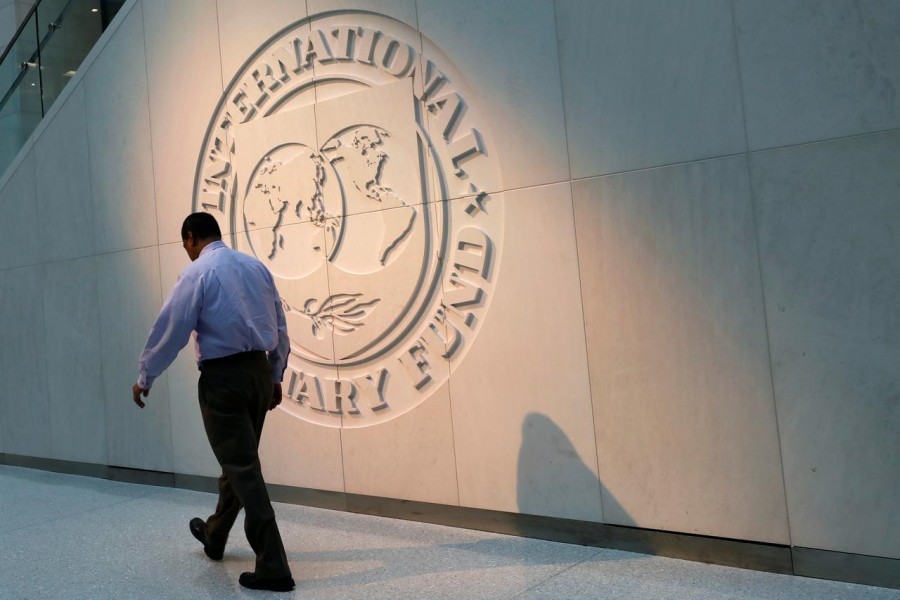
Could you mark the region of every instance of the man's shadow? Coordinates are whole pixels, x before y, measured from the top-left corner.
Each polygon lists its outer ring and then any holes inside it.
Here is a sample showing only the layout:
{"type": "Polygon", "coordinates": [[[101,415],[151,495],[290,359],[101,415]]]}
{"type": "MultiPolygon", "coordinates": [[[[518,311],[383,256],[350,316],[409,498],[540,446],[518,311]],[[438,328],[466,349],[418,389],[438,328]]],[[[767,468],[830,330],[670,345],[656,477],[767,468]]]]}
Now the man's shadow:
{"type": "Polygon", "coordinates": [[[519,513],[523,514],[595,522],[602,521],[601,498],[602,484],[594,470],[586,464],[565,432],[550,417],[537,413],[529,413],[522,423],[522,441],[519,453],[517,495],[519,513]]]}

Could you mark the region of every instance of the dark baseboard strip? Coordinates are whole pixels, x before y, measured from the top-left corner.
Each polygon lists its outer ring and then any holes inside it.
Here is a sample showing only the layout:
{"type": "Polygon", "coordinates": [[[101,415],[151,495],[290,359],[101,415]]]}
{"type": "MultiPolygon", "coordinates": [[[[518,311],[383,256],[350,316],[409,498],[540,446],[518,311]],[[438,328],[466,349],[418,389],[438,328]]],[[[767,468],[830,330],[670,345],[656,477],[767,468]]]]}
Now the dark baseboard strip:
{"type": "Polygon", "coordinates": [[[108,479],[115,481],[161,487],[175,487],[175,478],[173,473],[162,472],[110,466],[109,471],[108,479]]]}
{"type": "MultiPolygon", "coordinates": [[[[346,495],[341,492],[326,491],[275,484],[266,484],[271,501],[340,511],[347,512],[346,495]]],[[[174,474],[174,487],[190,490],[218,494],[218,482],[217,478],[205,476],[174,474]]]]}
{"type": "Polygon", "coordinates": [[[326,509],[347,512],[347,507],[346,495],[342,492],[327,491],[273,484],[268,484],[269,496],[273,501],[326,509]]]}
{"type": "Polygon", "coordinates": [[[793,574],[790,547],[784,546],[611,525],[560,518],[522,514],[384,498],[347,494],[347,510],[357,513],[424,522],[588,546],[600,547],[770,572],[793,574]]]}
{"type": "Polygon", "coordinates": [[[900,589],[900,560],[887,558],[798,547],[793,547],[795,575],[855,583],[888,588],[900,589]]]}
{"type": "MultiPolygon", "coordinates": [[[[565,519],[428,503],[279,485],[268,485],[272,501],[399,519],[589,546],[614,549],[742,568],[900,589],[900,560],[821,550],[669,532],[565,519]]],[[[149,485],[178,488],[213,493],[217,493],[217,479],[212,477],[166,473],[52,459],[0,454],[0,464],[149,485]]]]}
{"type": "Polygon", "coordinates": [[[218,492],[218,486],[217,479],[213,477],[181,474],[174,474],[174,487],[189,490],[217,494],[218,492]]]}
{"type": "Polygon", "coordinates": [[[11,454],[1,454],[0,459],[0,464],[40,470],[66,474],[85,476],[97,478],[108,479],[109,466],[96,464],[37,457],[24,456],[11,454]]]}

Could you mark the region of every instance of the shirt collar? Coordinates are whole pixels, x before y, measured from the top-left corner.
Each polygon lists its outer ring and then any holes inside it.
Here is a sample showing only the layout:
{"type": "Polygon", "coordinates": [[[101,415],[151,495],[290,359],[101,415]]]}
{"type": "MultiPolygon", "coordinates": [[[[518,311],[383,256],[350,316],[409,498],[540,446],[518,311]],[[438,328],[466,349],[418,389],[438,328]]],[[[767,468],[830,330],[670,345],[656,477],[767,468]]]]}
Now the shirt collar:
{"type": "Polygon", "coordinates": [[[226,247],[226,245],[221,240],[217,240],[206,245],[201,251],[199,256],[202,256],[208,252],[221,248],[226,247]]]}

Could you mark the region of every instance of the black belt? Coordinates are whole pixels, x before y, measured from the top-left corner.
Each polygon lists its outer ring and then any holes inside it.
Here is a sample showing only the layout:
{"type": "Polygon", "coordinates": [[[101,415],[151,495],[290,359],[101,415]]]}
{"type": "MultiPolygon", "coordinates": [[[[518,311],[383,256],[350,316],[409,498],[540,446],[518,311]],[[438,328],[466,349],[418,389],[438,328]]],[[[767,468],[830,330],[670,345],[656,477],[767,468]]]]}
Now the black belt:
{"type": "Polygon", "coordinates": [[[206,367],[223,366],[233,365],[252,362],[266,359],[266,351],[250,351],[238,353],[222,357],[204,360],[199,362],[198,365],[201,370],[206,367]]]}

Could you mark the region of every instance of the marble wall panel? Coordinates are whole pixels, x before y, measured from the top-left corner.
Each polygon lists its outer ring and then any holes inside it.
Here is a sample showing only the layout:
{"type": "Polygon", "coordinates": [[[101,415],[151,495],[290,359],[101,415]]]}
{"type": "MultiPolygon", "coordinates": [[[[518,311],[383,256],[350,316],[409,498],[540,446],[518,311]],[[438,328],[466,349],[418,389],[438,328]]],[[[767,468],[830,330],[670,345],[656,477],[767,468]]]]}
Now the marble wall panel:
{"type": "Polygon", "coordinates": [[[695,0],[675,3],[664,0],[640,0],[624,2],[613,0],[568,0],[555,3],[559,38],[559,48],[572,178],[581,178],[736,153],[745,150],[737,59],[735,50],[731,4],[728,0],[695,0]]]}
{"type": "Polygon", "coordinates": [[[104,389],[107,419],[108,456],[110,465],[169,472],[173,469],[171,425],[167,376],[163,375],[154,382],[144,409],[140,409],[132,402],[132,387],[138,376],[138,359],[157,314],[161,307],[159,254],[156,246],[147,248],[109,254],[96,257],[98,280],[104,389]]]}
{"type": "MultiPolygon", "coordinates": [[[[504,202],[503,237],[495,266],[496,288],[476,337],[466,340],[467,352],[456,358],[450,386],[461,505],[480,508],[592,521],[602,521],[600,491],[575,238],[572,199],[569,183],[509,192],[488,202],[485,219],[500,218],[491,203],[504,202]]],[[[455,200],[452,214],[461,219],[469,199],[455,200]]]]}
{"type": "MultiPolygon", "coordinates": [[[[176,473],[217,477],[220,473],[220,469],[208,442],[199,409],[197,385],[199,376],[196,360],[195,344],[192,338],[166,372],[170,402],[170,413],[173,453],[173,466],[176,473]]],[[[159,245],[161,297],[166,298],[177,280],[179,274],[190,262],[188,257],[181,243],[159,245]]]]}
{"type": "MultiPolygon", "coordinates": [[[[329,204],[338,206],[332,213],[350,215],[379,212],[385,215],[398,215],[419,209],[412,208],[423,203],[423,180],[430,176],[422,170],[419,154],[413,81],[410,77],[395,82],[373,87],[325,101],[319,100],[314,111],[318,143],[333,168],[332,189],[325,188],[326,211],[331,208],[329,204]],[[383,161],[373,161],[373,153],[384,153],[383,161]],[[343,196],[343,208],[338,204],[343,196]],[[390,210],[410,206],[399,211],[390,210]]],[[[347,230],[342,246],[350,249],[369,246],[358,234],[347,230]]],[[[410,219],[401,215],[397,224],[402,232],[410,219]]],[[[344,220],[345,228],[360,220],[344,220]]]]}
{"type": "Polygon", "coordinates": [[[43,307],[46,323],[46,358],[47,388],[51,412],[52,456],[58,459],[101,464],[107,463],[107,429],[102,372],[102,359],[99,320],[99,298],[95,260],[91,257],[46,264],[42,285],[43,307]]]}
{"type": "Polygon", "coordinates": [[[891,0],[817,2],[813,0],[737,0],[734,5],[740,56],[748,139],[751,151],[900,127],[900,103],[896,100],[900,82],[900,4],[891,0]]]}
{"type": "MultiPolygon", "coordinates": [[[[440,286],[441,249],[436,241],[437,212],[435,203],[418,206],[407,206],[347,216],[343,221],[345,236],[339,250],[329,249],[328,280],[330,297],[341,303],[333,312],[340,319],[334,328],[333,345],[340,378],[360,383],[361,378],[381,378],[382,369],[386,370],[383,393],[378,397],[371,386],[358,384],[357,411],[344,412],[343,427],[366,427],[416,405],[447,381],[449,374],[449,363],[433,352],[432,337],[426,339],[427,350],[421,355],[407,353],[427,323],[427,311],[434,308],[434,297],[440,286]]],[[[440,342],[440,354],[444,354],[444,342],[440,342]]]]}
{"type": "Polygon", "coordinates": [[[408,327],[411,317],[405,315],[416,310],[429,284],[428,257],[436,251],[430,244],[427,230],[430,206],[407,206],[350,216],[344,219],[344,230],[346,237],[339,250],[332,253],[328,266],[329,289],[331,296],[345,298],[355,297],[343,312],[353,314],[358,310],[360,315],[336,330],[334,337],[335,354],[340,361],[355,362],[356,358],[374,353],[364,349],[383,347],[393,338],[397,337],[396,330],[408,327]],[[380,258],[385,256],[386,260],[382,263],[380,258]]]}
{"type": "Polygon", "coordinates": [[[416,0],[307,0],[308,11],[311,16],[335,10],[345,11],[352,10],[361,10],[373,12],[394,18],[414,28],[418,26],[416,0]]]}
{"type": "MultiPolygon", "coordinates": [[[[231,162],[239,176],[235,212],[234,230],[240,233],[249,232],[249,241],[255,253],[265,257],[274,250],[271,233],[298,223],[308,223],[314,216],[312,197],[316,190],[317,164],[310,156],[313,149],[317,147],[315,107],[304,106],[278,114],[258,118],[234,128],[233,135],[236,151],[231,162]],[[275,167],[267,166],[271,161],[275,167]]],[[[340,214],[341,195],[338,181],[327,171],[324,191],[324,208],[327,214],[340,214]]],[[[288,244],[287,251],[298,251],[288,244]]]]}
{"type": "Polygon", "coordinates": [[[37,201],[33,152],[29,152],[11,174],[0,191],[0,270],[37,263],[41,260],[42,248],[51,240],[44,240],[45,236],[38,236],[37,201]]]}
{"type": "Polygon", "coordinates": [[[21,122],[18,114],[14,114],[13,110],[9,105],[0,112],[0,182],[3,181],[4,173],[8,171],[21,149],[20,139],[21,122]]]}
{"type": "Polygon", "coordinates": [[[93,199],[95,247],[97,254],[150,246],[157,243],[157,231],[146,61],[144,47],[143,15],[139,5],[135,3],[129,13],[118,17],[124,19],[85,75],[85,93],[87,108],[88,142],[93,199]]]}
{"type": "MultiPolygon", "coordinates": [[[[402,368],[393,368],[399,349],[376,351],[377,345],[360,355],[360,349],[369,346],[388,326],[388,331],[400,329],[390,324],[404,312],[405,303],[415,291],[408,286],[417,280],[417,272],[406,259],[414,255],[420,258],[422,225],[418,223],[398,255],[383,268],[364,269],[357,253],[353,261],[339,253],[328,264],[329,294],[360,294],[359,299],[365,303],[379,300],[352,333],[336,329],[333,336],[338,380],[357,382],[381,368],[388,369],[381,400],[389,406],[375,410],[376,398],[359,386],[355,405],[359,414],[351,414],[343,404],[341,440],[345,489],[349,493],[399,498],[454,505],[458,504],[456,470],[448,385],[449,363],[439,357],[429,356],[431,381],[417,389],[402,368]],[[373,354],[378,357],[365,360],[360,357],[373,354]],[[401,414],[391,419],[391,411],[401,414]],[[361,364],[354,365],[353,354],[361,364]]],[[[377,232],[383,223],[390,223],[397,209],[348,216],[345,220],[349,231],[371,228],[377,232]]],[[[370,253],[378,248],[367,235],[360,235],[354,246],[370,253]]],[[[417,210],[432,212],[433,205],[424,205],[417,210]]]]}
{"type": "Polygon", "coordinates": [[[43,260],[61,260],[92,255],[94,251],[94,234],[90,162],[87,150],[88,145],[84,86],[79,84],[68,97],[36,141],[34,151],[36,170],[40,175],[37,179],[37,216],[48,230],[56,232],[41,245],[43,260]]]}
{"type": "MultiPolygon", "coordinates": [[[[278,231],[286,242],[274,260],[267,259],[265,251],[258,254],[273,274],[282,299],[285,304],[288,329],[293,349],[283,383],[284,398],[281,407],[269,413],[260,449],[260,454],[267,482],[309,488],[343,491],[343,475],[341,465],[340,426],[341,416],[313,410],[310,395],[302,395],[313,389],[322,389],[322,385],[306,375],[308,363],[299,356],[308,351],[318,355],[323,362],[333,362],[334,352],[331,330],[326,327],[312,329],[313,322],[306,310],[308,302],[323,302],[329,295],[327,268],[325,264],[326,242],[324,230],[309,221],[283,227],[278,231]],[[322,249],[318,253],[310,251],[314,246],[322,249]]],[[[337,368],[319,368],[315,372],[323,379],[338,380],[337,368]]],[[[252,254],[250,249],[241,247],[245,251],[252,254]]]]}
{"type": "MultiPolygon", "coordinates": [[[[341,429],[334,427],[329,427],[307,422],[280,408],[268,413],[260,446],[260,458],[267,483],[341,492],[345,492],[341,450],[341,429]]],[[[293,401],[285,398],[284,403],[293,401]]]]}
{"type": "MultiPolygon", "coordinates": [[[[253,216],[245,213],[245,192],[262,154],[251,156],[247,148],[242,149],[249,128],[267,132],[265,121],[273,113],[304,109],[302,130],[312,132],[309,136],[297,134],[292,142],[300,141],[315,148],[315,119],[312,106],[315,102],[315,85],[306,85],[312,78],[312,71],[304,66],[296,78],[284,86],[278,84],[279,93],[269,89],[263,100],[251,90],[256,89],[250,74],[257,69],[263,73],[267,68],[278,69],[277,59],[284,59],[280,51],[291,53],[290,43],[270,48],[264,53],[255,56],[270,40],[286,28],[303,40],[308,38],[309,24],[291,25],[306,18],[305,3],[269,0],[251,5],[234,0],[219,0],[217,4],[220,52],[222,59],[222,79],[228,99],[216,114],[217,123],[227,122],[233,124],[225,129],[217,127],[212,133],[208,148],[218,145],[226,148],[230,146],[236,151],[210,153],[215,156],[228,155],[229,165],[220,171],[218,161],[207,161],[201,168],[209,176],[205,181],[224,181],[224,185],[206,185],[205,190],[217,192],[223,187],[226,195],[218,199],[223,211],[211,210],[217,216],[226,235],[232,230],[242,233],[247,227],[246,221],[253,216]],[[261,102],[246,115],[234,103],[242,90],[253,97],[247,103],[261,102]],[[287,88],[292,91],[280,96],[287,88]]],[[[215,195],[203,194],[200,203],[208,208],[216,202],[215,195]]],[[[267,146],[264,151],[270,151],[274,146],[267,146]]]]}
{"type": "Polygon", "coordinates": [[[270,38],[289,25],[307,17],[306,3],[295,0],[256,0],[252,4],[242,0],[217,0],[220,43],[223,81],[227,85],[256,50],[270,38]]]}
{"type": "Polygon", "coordinates": [[[417,206],[416,222],[404,245],[397,246],[398,254],[383,267],[372,267],[360,250],[377,257],[379,246],[364,231],[381,231],[403,208],[351,215],[345,219],[347,230],[357,231],[353,257],[344,256],[342,249],[328,265],[329,294],[359,294],[359,300],[367,306],[377,301],[352,332],[336,330],[334,336],[335,357],[339,363],[338,380],[357,382],[356,415],[344,409],[341,439],[346,492],[456,505],[458,500],[454,444],[449,398],[449,362],[432,353],[427,360],[430,379],[417,388],[397,361],[401,348],[388,342],[393,332],[406,328],[404,316],[414,314],[408,304],[411,298],[421,298],[416,290],[424,248],[424,210],[433,219],[433,205],[417,206]],[[376,408],[376,399],[369,391],[363,392],[358,382],[383,368],[388,369],[381,399],[388,408],[376,408]]]}
{"type": "MultiPolygon", "coordinates": [[[[469,0],[453,2],[438,0],[417,0],[419,26],[422,33],[425,56],[440,63],[443,54],[454,64],[466,86],[464,94],[467,105],[455,136],[473,127],[483,134],[486,152],[502,168],[502,186],[480,182],[482,189],[493,191],[564,181],[569,177],[553,3],[545,0],[469,0]]],[[[468,168],[477,173],[476,161],[483,161],[482,156],[469,160],[468,168]]],[[[451,198],[460,197],[465,194],[450,193],[451,198]]],[[[473,181],[482,182],[482,178],[473,175],[473,181]]]]}
{"type": "Polygon", "coordinates": [[[191,212],[196,171],[202,143],[222,92],[222,83],[216,1],[202,0],[187,2],[175,0],[154,0],[142,3],[146,44],[147,74],[149,85],[149,102],[157,217],[160,243],[180,242],[180,229],[183,219],[191,212]]]}
{"type": "Polygon", "coordinates": [[[605,521],[610,523],[783,544],[790,543],[787,520],[746,158],[736,157],[579,181],[573,184],[577,236],[605,521]]]}
{"type": "Polygon", "coordinates": [[[53,417],[47,393],[47,354],[45,344],[43,306],[41,302],[44,266],[38,265],[29,267],[0,271],[0,338],[3,342],[0,346],[0,409],[2,417],[4,452],[29,456],[51,457],[51,421],[53,417]]]}
{"type": "MultiPolygon", "coordinates": [[[[251,247],[245,234],[238,236],[238,250],[261,259],[272,274],[284,307],[289,334],[295,344],[310,352],[309,356],[322,363],[333,363],[334,349],[331,330],[326,323],[317,318],[327,316],[318,310],[329,295],[328,272],[326,261],[327,249],[325,229],[312,222],[289,224],[275,232],[262,230],[254,240],[258,244],[251,247]],[[271,258],[266,251],[274,246],[279,249],[271,258]]],[[[333,368],[330,374],[337,374],[333,368]]]]}
{"type": "MultiPolygon", "coordinates": [[[[435,163],[429,151],[428,134],[431,124],[422,98],[424,66],[421,35],[416,28],[416,9],[414,1],[403,0],[373,3],[354,2],[321,18],[313,17],[313,27],[331,29],[348,26],[363,32],[363,39],[375,39],[371,63],[357,55],[365,45],[355,37],[356,60],[314,61],[317,145],[332,161],[334,172],[333,179],[344,183],[346,214],[372,211],[399,203],[416,204],[437,198],[435,163]],[[376,162],[365,166],[360,160],[363,152],[385,152],[386,158],[379,175],[375,175],[376,162]],[[371,202],[383,187],[365,188],[355,179],[362,176],[374,179],[377,186],[386,186],[396,193],[371,202]],[[370,149],[353,146],[353,135],[360,135],[374,143],[370,149]],[[387,135],[372,136],[372,127],[347,131],[343,129],[360,124],[376,127],[387,135]],[[401,42],[410,53],[390,52],[394,40],[401,42]],[[360,202],[353,197],[363,195],[354,190],[359,185],[370,199],[360,202]],[[397,75],[384,65],[385,57],[392,57],[389,67],[404,69],[397,75]]],[[[336,7],[345,3],[328,0],[318,5],[336,7]]],[[[340,47],[331,39],[332,52],[340,47]]],[[[326,198],[337,195],[326,191],[326,198]]]]}
{"type": "Polygon", "coordinates": [[[900,311],[900,217],[898,157],[900,153],[900,134],[895,132],[752,154],[751,161],[758,216],[760,245],[792,538],[794,545],[900,559],[900,521],[896,518],[900,499],[900,470],[896,467],[900,449],[900,311]]]}
{"type": "Polygon", "coordinates": [[[459,505],[451,412],[448,383],[444,383],[417,407],[391,420],[371,427],[345,428],[341,433],[343,463],[346,492],[451,505],[459,505]]]}

